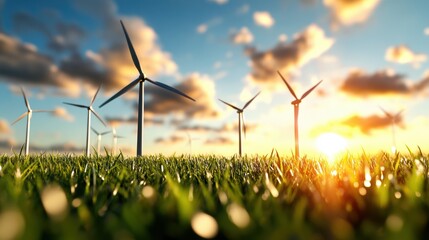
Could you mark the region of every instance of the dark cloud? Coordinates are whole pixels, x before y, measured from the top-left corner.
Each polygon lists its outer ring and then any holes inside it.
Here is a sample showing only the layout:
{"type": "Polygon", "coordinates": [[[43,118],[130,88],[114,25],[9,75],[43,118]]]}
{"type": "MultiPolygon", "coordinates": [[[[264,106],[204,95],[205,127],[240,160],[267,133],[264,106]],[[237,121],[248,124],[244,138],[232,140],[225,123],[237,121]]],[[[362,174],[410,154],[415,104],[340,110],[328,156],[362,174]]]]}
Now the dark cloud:
{"type": "Polygon", "coordinates": [[[145,111],[150,114],[169,114],[171,113],[180,114],[188,118],[215,118],[221,115],[215,100],[215,89],[214,82],[206,77],[199,74],[191,74],[185,78],[182,82],[174,86],[177,89],[183,92],[197,100],[195,103],[179,95],[167,91],[157,86],[147,83],[147,93],[150,97],[146,103],[145,111]]]}
{"type": "Polygon", "coordinates": [[[403,75],[391,73],[388,71],[379,71],[372,74],[367,74],[360,70],[356,70],[349,73],[349,74],[345,79],[340,87],[340,90],[354,96],[386,95],[402,95],[415,94],[419,93],[423,91],[428,88],[429,82],[429,77],[424,78],[419,82],[412,84],[407,83],[405,78],[403,75]]]}
{"type": "Polygon", "coordinates": [[[231,139],[224,137],[217,137],[215,138],[208,139],[203,143],[206,145],[227,145],[234,144],[234,143],[231,139]]]}
{"type": "Polygon", "coordinates": [[[25,12],[18,12],[13,15],[12,20],[13,27],[17,32],[24,33],[31,31],[39,32],[46,36],[50,37],[52,35],[50,30],[48,26],[39,19],[41,18],[37,18],[32,15],[25,12]]]}
{"type": "MultiPolygon", "coordinates": [[[[357,133],[365,134],[366,135],[370,135],[374,130],[378,130],[387,128],[391,127],[392,119],[384,115],[377,115],[373,115],[365,116],[353,115],[346,118],[329,122],[327,124],[319,126],[312,130],[312,135],[316,136],[322,133],[329,132],[335,132],[344,136],[353,137],[357,133]]],[[[404,120],[401,114],[395,118],[395,124],[401,127],[405,127],[404,120]]]]}
{"type": "MultiPolygon", "coordinates": [[[[137,116],[135,117],[126,118],[118,117],[105,117],[106,121],[108,124],[113,126],[126,125],[130,124],[133,125],[137,124],[137,116]]],[[[157,118],[153,118],[145,117],[144,121],[144,125],[147,126],[158,126],[163,125],[165,121],[162,119],[157,118]]]]}
{"type": "Polygon", "coordinates": [[[248,47],[245,52],[250,57],[252,71],[249,77],[252,82],[273,88],[282,82],[277,75],[278,70],[287,75],[291,74],[307,63],[311,60],[318,57],[331,48],[335,40],[326,37],[324,31],[316,25],[311,25],[302,32],[298,34],[292,42],[280,42],[274,48],[264,51],[260,51],[253,47],[248,47]]]}
{"type": "Polygon", "coordinates": [[[184,142],[186,139],[183,137],[174,135],[167,138],[158,138],[153,141],[157,144],[168,145],[178,144],[176,143],[184,142]]]}
{"type": "Polygon", "coordinates": [[[80,92],[79,86],[76,83],[69,75],[63,72],[56,66],[51,58],[38,52],[35,46],[23,43],[16,39],[0,33],[0,72],[1,80],[5,80],[16,83],[25,83],[33,85],[55,86],[67,91],[67,95],[72,95],[80,92]]]}

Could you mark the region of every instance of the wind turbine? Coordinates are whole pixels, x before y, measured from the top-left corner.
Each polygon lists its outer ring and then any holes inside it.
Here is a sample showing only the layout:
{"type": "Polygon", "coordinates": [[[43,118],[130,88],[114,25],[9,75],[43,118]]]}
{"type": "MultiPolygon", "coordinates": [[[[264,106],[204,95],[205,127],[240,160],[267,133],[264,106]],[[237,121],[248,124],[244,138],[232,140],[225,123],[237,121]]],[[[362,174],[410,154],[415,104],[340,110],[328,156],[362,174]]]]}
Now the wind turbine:
{"type": "Polygon", "coordinates": [[[291,103],[294,107],[294,125],[295,145],[295,159],[299,159],[300,154],[299,153],[299,142],[298,127],[298,123],[299,105],[303,99],[309,95],[322,81],[322,80],[318,82],[318,83],[308,90],[299,98],[297,96],[292,88],[278,70],[277,72],[280,76],[295,99],[291,103]]]}
{"type": "Polygon", "coordinates": [[[125,35],[129,50],[134,64],[140,75],[137,78],[99,106],[100,108],[125,93],[138,84],[139,84],[139,92],[138,115],[137,143],[137,156],[141,156],[143,148],[143,136],[144,114],[144,82],[147,81],[162,88],[180,95],[185,97],[195,102],[195,100],[187,95],[176,89],[160,82],[154,81],[146,77],[142,70],[137,56],[128,34],[122,20],[120,22],[125,35]]]}
{"type": "Polygon", "coordinates": [[[404,110],[401,110],[395,114],[392,114],[388,112],[381,107],[380,108],[384,113],[391,121],[392,137],[392,152],[396,152],[396,141],[395,126],[396,122],[399,118],[403,111],[404,110]]]}
{"type": "Polygon", "coordinates": [[[97,131],[92,127],[91,126],[92,131],[97,135],[97,152],[100,153],[101,138],[102,136],[107,134],[111,132],[112,131],[108,131],[102,132],[101,133],[97,131]]]}
{"type": "Polygon", "coordinates": [[[112,128],[112,133],[113,137],[112,141],[113,139],[112,148],[112,155],[115,155],[116,153],[117,144],[117,140],[121,138],[125,138],[125,137],[118,135],[117,134],[116,130],[113,126],[112,128]]]}
{"type": "Polygon", "coordinates": [[[35,112],[51,112],[53,111],[43,110],[32,110],[30,106],[29,102],[24,91],[22,87],[20,87],[22,94],[24,98],[25,104],[27,108],[27,112],[24,113],[15,120],[11,125],[13,125],[17,122],[19,121],[26,116],[27,116],[26,134],[25,147],[25,155],[27,156],[29,153],[29,143],[30,133],[30,129],[32,114],[35,112]]]}
{"type": "Polygon", "coordinates": [[[238,124],[239,142],[239,155],[241,158],[242,154],[242,150],[241,137],[241,132],[242,128],[241,126],[243,122],[243,126],[244,134],[246,137],[246,129],[244,121],[243,112],[246,107],[261,93],[259,91],[255,96],[246,103],[242,109],[241,107],[241,109],[235,106],[220,99],[219,100],[223,103],[227,105],[236,110],[237,110],[238,116],[238,124]]]}
{"type": "Polygon", "coordinates": [[[90,138],[91,118],[91,112],[101,121],[104,126],[106,126],[106,124],[102,118],[98,115],[92,107],[92,106],[99,91],[101,87],[101,83],[91,101],[89,106],[78,104],[63,102],[65,104],[81,108],[83,108],[87,109],[88,113],[87,114],[87,128],[86,147],[86,156],[89,156],[90,154],[90,138]]]}

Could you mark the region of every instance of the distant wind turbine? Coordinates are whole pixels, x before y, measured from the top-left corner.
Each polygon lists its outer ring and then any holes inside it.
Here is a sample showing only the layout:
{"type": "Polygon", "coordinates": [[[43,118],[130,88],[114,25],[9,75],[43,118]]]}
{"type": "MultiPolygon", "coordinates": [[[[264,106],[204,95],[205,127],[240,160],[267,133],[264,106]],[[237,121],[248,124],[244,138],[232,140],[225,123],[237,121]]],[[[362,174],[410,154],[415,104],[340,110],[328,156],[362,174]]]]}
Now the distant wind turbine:
{"type": "Polygon", "coordinates": [[[318,82],[318,83],[308,90],[299,98],[297,96],[292,88],[279,71],[277,71],[280,76],[295,99],[291,103],[294,107],[294,125],[295,145],[295,159],[299,159],[300,154],[299,153],[299,142],[298,127],[298,123],[299,105],[303,99],[311,93],[322,81],[322,80],[318,82]]]}
{"type": "Polygon", "coordinates": [[[87,128],[86,147],[86,156],[89,156],[90,154],[90,139],[91,119],[91,112],[97,117],[104,126],[106,126],[106,124],[102,118],[98,115],[92,107],[92,106],[99,91],[101,87],[101,83],[91,101],[89,106],[78,104],[63,102],[65,104],[81,108],[83,108],[87,109],[88,112],[87,117],[87,128]]]}
{"type": "Polygon", "coordinates": [[[29,153],[29,145],[30,131],[30,127],[31,123],[32,113],[37,112],[52,112],[54,111],[44,110],[32,110],[30,106],[29,102],[24,91],[22,87],[20,87],[22,94],[24,98],[25,104],[27,108],[27,112],[24,113],[15,120],[11,125],[13,125],[17,122],[19,121],[26,116],[27,116],[26,134],[25,147],[25,155],[27,156],[29,153]]]}
{"type": "Polygon", "coordinates": [[[392,152],[396,152],[396,139],[395,128],[396,122],[399,118],[403,111],[404,110],[401,110],[395,114],[390,114],[392,113],[388,112],[381,107],[380,106],[381,111],[383,111],[385,115],[389,118],[391,122],[392,138],[392,152]]]}
{"type": "Polygon", "coordinates": [[[246,136],[246,127],[244,121],[243,112],[246,107],[261,93],[259,91],[255,96],[246,103],[242,109],[241,107],[241,109],[235,106],[220,99],[219,100],[223,103],[236,110],[237,110],[238,116],[238,124],[239,142],[239,155],[241,158],[242,154],[242,150],[241,133],[242,129],[241,125],[243,124],[244,135],[246,136]]]}
{"type": "Polygon", "coordinates": [[[91,126],[92,131],[97,135],[97,152],[100,153],[101,139],[102,136],[107,134],[111,132],[112,131],[108,131],[102,132],[101,133],[97,131],[92,127],[91,126]]]}
{"type": "Polygon", "coordinates": [[[139,92],[138,115],[137,143],[137,156],[142,156],[143,146],[143,136],[144,114],[144,82],[147,81],[162,88],[180,95],[185,97],[193,101],[196,101],[184,93],[174,88],[160,82],[154,81],[146,77],[142,70],[137,56],[131,41],[124,25],[122,21],[120,21],[123,30],[127,41],[128,46],[133,62],[139,73],[139,75],[137,78],[99,106],[100,108],[125,93],[138,84],[139,84],[139,92]]]}
{"type": "Polygon", "coordinates": [[[113,137],[112,150],[111,152],[113,156],[114,155],[116,154],[117,142],[118,139],[125,138],[125,137],[118,135],[117,134],[116,130],[113,126],[112,128],[112,133],[113,137]]]}

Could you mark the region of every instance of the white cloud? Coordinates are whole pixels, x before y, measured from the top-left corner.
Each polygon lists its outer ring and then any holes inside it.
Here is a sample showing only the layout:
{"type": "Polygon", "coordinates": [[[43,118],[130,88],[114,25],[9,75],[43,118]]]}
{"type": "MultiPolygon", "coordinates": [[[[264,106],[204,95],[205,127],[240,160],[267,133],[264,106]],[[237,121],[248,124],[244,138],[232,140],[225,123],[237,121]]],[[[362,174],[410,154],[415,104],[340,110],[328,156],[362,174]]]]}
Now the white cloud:
{"type": "Polygon", "coordinates": [[[427,60],[427,56],[424,54],[419,54],[415,53],[405,45],[398,45],[400,46],[396,46],[388,48],[385,55],[385,59],[388,61],[394,62],[402,64],[411,64],[415,67],[417,68],[419,67],[421,63],[425,62],[427,60]]]}
{"type": "Polygon", "coordinates": [[[230,37],[231,41],[236,44],[247,44],[252,42],[253,40],[253,36],[251,32],[249,31],[247,27],[243,27],[238,31],[233,33],[230,37]]]}
{"type": "Polygon", "coordinates": [[[211,2],[221,5],[228,3],[228,0],[208,0],[211,2]]]}
{"type": "Polygon", "coordinates": [[[428,27],[424,29],[424,34],[428,36],[429,36],[429,27],[428,27]]]}
{"type": "Polygon", "coordinates": [[[206,24],[201,24],[197,26],[196,31],[201,34],[207,32],[208,28],[208,25],[206,24]]]}
{"type": "Polygon", "coordinates": [[[346,25],[346,26],[365,22],[373,12],[377,5],[379,4],[380,0],[324,0],[324,5],[331,10],[332,23],[334,27],[338,27],[338,25],[346,25]]]}
{"type": "Polygon", "coordinates": [[[255,24],[266,28],[269,28],[274,25],[275,21],[269,12],[263,11],[259,12],[255,12],[253,16],[253,17],[255,24]]]}
{"type": "Polygon", "coordinates": [[[67,121],[74,121],[74,118],[65,108],[61,107],[56,107],[52,113],[52,115],[56,116],[57,117],[61,118],[67,121]]]}

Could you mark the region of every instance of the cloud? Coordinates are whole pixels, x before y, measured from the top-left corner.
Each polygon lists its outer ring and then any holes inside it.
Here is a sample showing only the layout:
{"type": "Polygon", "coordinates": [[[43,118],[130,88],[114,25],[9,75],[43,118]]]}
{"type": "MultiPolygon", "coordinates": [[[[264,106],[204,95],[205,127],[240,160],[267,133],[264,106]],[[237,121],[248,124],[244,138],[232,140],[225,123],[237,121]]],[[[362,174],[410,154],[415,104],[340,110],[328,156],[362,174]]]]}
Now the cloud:
{"type": "Polygon", "coordinates": [[[248,13],[250,9],[250,6],[247,4],[245,4],[243,5],[236,10],[237,14],[242,15],[248,13]]]}
{"type": "MultiPolygon", "coordinates": [[[[218,134],[229,133],[234,132],[234,133],[238,131],[238,123],[236,122],[234,123],[227,123],[219,127],[215,127],[206,125],[188,125],[182,124],[177,127],[178,132],[179,131],[183,131],[190,132],[197,134],[218,133],[218,134]]],[[[259,126],[259,124],[255,123],[253,123],[245,122],[246,126],[246,131],[247,133],[255,131],[259,126]]]]}
{"type": "Polygon", "coordinates": [[[396,46],[388,48],[385,55],[386,60],[389,61],[402,64],[412,64],[415,68],[419,67],[421,63],[425,62],[427,60],[427,56],[424,54],[417,54],[415,53],[406,46],[404,45],[398,45],[400,46],[396,46]]]}
{"type": "Polygon", "coordinates": [[[201,24],[197,26],[196,31],[201,34],[207,32],[208,28],[208,25],[206,24],[201,24]]]}
{"type": "Polygon", "coordinates": [[[0,32],[0,76],[7,81],[20,84],[27,84],[43,86],[52,86],[59,87],[65,95],[77,95],[80,91],[79,85],[68,75],[56,66],[51,58],[38,52],[36,47],[33,45],[23,43],[17,39],[8,36],[0,32]]]}
{"type": "Polygon", "coordinates": [[[331,14],[332,26],[337,27],[340,25],[348,26],[356,24],[365,22],[370,16],[374,10],[380,2],[380,0],[324,0],[324,5],[331,10],[331,14]]]}
{"type": "Polygon", "coordinates": [[[196,29],[197,33],[202,34],[206,33],[209,29],[210,28],[218,25],[222,23],[222,18],[217,17],[212,19],[207,22],[199,24],[196,29]]]}
{"type": "Polygon", "coordinates": [[[74,118],[65,108],[61,107],[57,107],[53,110],[52,115],[63,119],[67,121],[74,121],[74,118]]]}
{"type": "Polygon", "coordinates": [[[429,27],[428,27],[424,29],[424,34],[428,36],[429,36],[429,27]]]}
{"type": "Polygon", "coordinates": [[[248,44],[252,42],[253,40],[253,36],[251,32],[249,31],[247,27],[242,27],[240,30],[235,32],[231,34],[230,38],[233,43],[238,44],[248,44]]]}
{"type": "Polygon", "coordinates": [[[302,32],[296,35],[292,42],[281,42],[273,48],[265,51],[259,51],[255,48],[250,47],[246,49],[246,52],[250,58],[252,71],[248,79],[252,82],[260,85],[264,85],[272,89],[282,82],[276,72],[278,70],[287,75],[297,70],[311,60],[317,58],[330,49],[334,42],[334,40],[326,37],[324,31],[316,25],[311,25],[302,32]]]}
{"type": "Polygon", "coordinates": [[[231,139],[224,137],[215,137],[217,138],[212,138],[208,139],[203,143],[206,145],[229,145],[234,143],[231,139]]]}
{"type": "Polygon", "coordinates": [[[427,89],[429,82],[429,76],[427,76],[419,82],[412,84],[407,82],[404,76],[399,74],[396,74],[390,71],[385,70],[376,72],[372,74],[368,74],[360,70],[352,70],[348,75],[343,81],[341,87],[340,85],[340,90],[351,95],[355,96],[364,97],[372,95],[403,95],[416,94],[422,92],[427,89]]]}
{"type": "Polygon", "coordinates": [[[157,144],[167,145],[171,145],[183,142],[186,140],[184,137],[174,135],[167,138],[158,138],[153,141],[157,144]]]}
{"type": "Polygon", "coordinates": [[[7,134],[11,133],[11,131],[10,126],[6,120],[2,119],[0,119],[0,134],[7,134]]]}
{"type": "Polygon", "coordinates": [[[228,3],[228,0],[209,0],[209,2],[211,2],[215,3],[219,5],[222,5],[228,3]]]}
{"type": "Polygon", "coordinates": [[[4,153],[9,150],[13,148],[12,147],[16,144],[14,140],[12,139],[0,139],[0,150],[4,153]]]}
{"type": "Polygon", "coordinates": [[[269,28],[274,25],[275,21],[272,17],[270,13],[265,11],[258,11],[260,12],[256,12],[253,14],[253,18],[256,25],[261,26],[267,28],[269,28]]]}
{"type": "Polygon", "coordinates": [[[169,92],[157,86],[151,84],[147,84],[147,93],[150,97],[146,104],[145,110],[147,114],[169,114],[171,113],[180,114],[188,118],[215,118],[221,115],[215,100],[216,91],[215,93],[215,83],[208,77],[198,73],[194,73],[189,75],[180,83],[174,86],[173,87],[183,92],[197,100],[195,103],[179,95],[169,92]]]}
{"type": "MultiPolygon", "coordinates": [[[[391,127],[392,122],[391,119],[384,115],[382,116],[377,115],[361,116],[357,115],[353,115],[346,118],[329,122],[324,125],[316,127],[311,134],[315,136],[327,132],[335,132],[345,136],[352,137],[357,134],[371,135],[372,131],[378,130],[391,127]]],[[[404,121],[401,114],[395,119],[395,124],[399,126],[404,127],[404,121]]]]}
{"type": "MultiPolygon", "coordinates": [[[[121,117],[107,117],[105,118],[107,123],[112,126],[114,126],[116,127],[120,125],[129,125],[127,124],[133,125],[137,124],[138,119],[136,114],[136,116],[134,117],[127,118],[121,117]]],[[[147,126],[158,126],[163,125],[165,121],[162,119],[145,117],[144,120],[144,125],[147,126]]]]}

